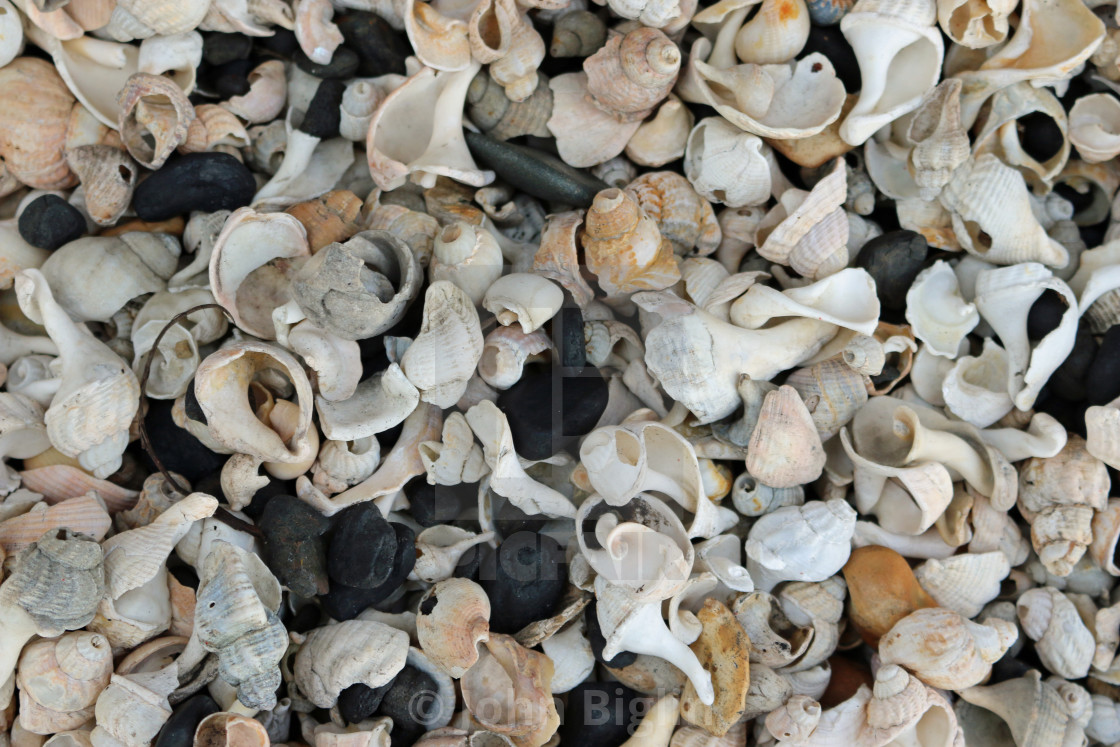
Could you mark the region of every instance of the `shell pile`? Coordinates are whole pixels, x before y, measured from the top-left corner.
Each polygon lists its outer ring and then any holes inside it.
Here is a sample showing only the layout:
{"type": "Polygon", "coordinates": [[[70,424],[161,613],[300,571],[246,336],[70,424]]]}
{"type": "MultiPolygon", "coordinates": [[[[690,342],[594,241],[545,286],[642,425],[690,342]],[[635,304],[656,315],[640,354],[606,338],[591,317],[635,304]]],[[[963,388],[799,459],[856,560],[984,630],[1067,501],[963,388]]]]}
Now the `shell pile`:
{"type": "Polygon", "coordinates": [[[1116,0],[497,0],[0,0],[0,747],[589,747],[1120,745],[1120,498],[1110,495],[1120,456],[1120,15],[1116,0]]]}

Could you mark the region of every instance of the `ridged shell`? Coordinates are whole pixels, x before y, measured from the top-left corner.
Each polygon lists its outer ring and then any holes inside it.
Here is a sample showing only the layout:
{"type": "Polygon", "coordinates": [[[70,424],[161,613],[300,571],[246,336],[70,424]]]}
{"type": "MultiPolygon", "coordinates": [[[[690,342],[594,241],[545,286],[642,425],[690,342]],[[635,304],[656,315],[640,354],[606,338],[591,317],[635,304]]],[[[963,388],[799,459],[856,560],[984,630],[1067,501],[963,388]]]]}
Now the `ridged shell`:
{"type": "Polygon", "coordinates": [[[94,633],[81,631],[66,634],[57,639],[38,641],[24,648],[20,657],[17,679],[20,695],[20,724],[29,731],[38,734],[48,734],[78,728],[92,719],[94,702],[108,684],[113,670],[112,650],[107,639],[94,633]]]}
{"type": "Polygon", "coordinates": [[[419,643],[430,660],[453,678],[459,679],[479,658],[478,645],[489,639],[490,602],[481,586],[468,579],[452,578],[437,582],[421,599],[416,625],[419,643]]]}
{"type": "Polygon", "coordinates": [[[644,213],[656,221],[662,237],[672,244],[675,253],[683,255],[693,253],[703,256],[713,253],[718,246],[722,237],[721,231],[710,203],[699,195],[686,178],[675,172],[648,172],[626,186],[626,191],[632,194],[644,213]]]}
{"type": "Polygon", "coordinates": [[[655,220],[646,215],[632,195],[614,188],[599,192],[587,213],[585,229],[581,242],[585,250],[588,268],[597,276],[600,285],[609,297],[635,291],[666,288],[680,279],[671,243],[662,237],[655,220]]]}
{"type": "Polygon", "coordinates": [[[373,688],[386,684],[404,667],[408,653],[408,634],[381,623],[361,620],[350,620],[317,628],[309,633],[293,662],[294,681],[306,697],[317,706],[327,708],[334,706],[341,692],[352,685],[360,683],[373,688]]]}
{"type": "Polygon", "coordinates": [[[551,136],[546,124],[552,113],[552,91],[543,75],[539,84],[528,98],[519,102],[511,101],[503,87],[494,80],[485,70],[476,75],[467,91],[467,113],[473,123],[482,131],[497,139],[504,140],[523,135],[551,136]]]}
{"type": "Polygon", "coordinates": [[[113,225],[130,205],[139,170],[127,153],[118,148],[107,145],[83,145],[70,149],[67,153],[67,162],[82,184],[86,211],[96,224],[103,226],[113,225]]]}
{"type": "Polygon", "coordinates": [[[112,523],[97,495],[92,492],[86,495],[70,499],[48,508],[43,504],[26,513],[0,522],[0,548],[13,557],[36,541],[50,530],[65,528],[91,537],[98,541],[104,538],[112,523]]]}
{"type": "Polygon", "coordinates": [[[146,73],[134,73],[116,96],[120,109],[119,126],[122,142],[137,162],[149,169],[159,169],[176,148],[186,141],[190,125],[195,120],[195,111],[183,90],[170,79],[163,76],[146,73]]]}
{"type": "Polygon", "coordinates": [[[50,63],[37,58],[22,57],[14,60],[0,70],[0,99],[8,103],[0,113],[0,155],[8,171],[23,184],[40,189],[60,189],[74,186],[78,181],[66,161],[64,149],[71,111],[76,101],[64,82],[50,63]]]}
{"type": "Polygon", "coordinates": [[[94,490],[104,502],[111,513],[130,508],[136,503],[139,493],[107,481],[96,478],[77,467],[66,464],[52,464],[52,465],[26,470],[20,473],[23,486],[43,495],[50,504],[82,496],[94,490]]]}
{"type": "Polygon", "coordinates": [[[1081,618],[1073,602],[1062,592],[1049,586],[1026,590],[1016,602],[1019,620],[1024,634],[1035,642],[1035,650],[1047,669],[1064,678],[1077,679],[1087,674],[1094,655],[1096,646],[1093,635],[1081,618]]]}
{"type": "Polygon", "coordinates": [[[944,560],[932,559],[925,562],[915,570],[915,576],[925,589],[939,604],[956,612],[967,618],[974,618],[980,613],[984,606],[999,595],[1002,581],[1010,571],[1009,559],[1002,552],[994,551],[986,553],[975,554],[971,553],[953,556],[944,560]]]}
{"type": "Polygon", "coordinates": [[[599,108],[627,122],[645,118],[661,100],[665,98],[676,81],[681,63],[681,53],[677,46],[659,30],[646,27],[641,27],[624,35],[616,35],[601,49],[584,61],[584,70],[587,74],[589,95],[599,108]]]}
{"type": "Polygon", "coordinates": [[[786,381],[806,401],[813,397],[817,398],[817,405],[812,411],[811,417],[822,442],[833,436],[852,419],[858,410],[868,399],[865,376],[857,372],[842,358],[833,358],[807,367],[798,369],[791,373],[786,381]]]}
{"type": "Polygon", "coordinates": [[[89,623],[104,592],[103,556],[100,546],[92,539],[74,534],[65,529],[60,529],[43,536],[25,551],[18,566],[2,587],[6,599],[11,600],[29,614],[34,621],[39,634],[45,637],[57,636],[68,630],[78,629],[89,623]]]}

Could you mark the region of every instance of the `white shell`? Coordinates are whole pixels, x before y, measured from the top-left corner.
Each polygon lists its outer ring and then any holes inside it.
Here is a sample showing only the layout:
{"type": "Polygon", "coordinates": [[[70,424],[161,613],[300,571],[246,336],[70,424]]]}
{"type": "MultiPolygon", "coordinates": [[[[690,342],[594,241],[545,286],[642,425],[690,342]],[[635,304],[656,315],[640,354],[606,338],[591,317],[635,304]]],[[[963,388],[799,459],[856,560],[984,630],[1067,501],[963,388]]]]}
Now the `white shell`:
{"type": "Polygon", "coordinates": [[[925,344],[923,349],[937,356],[955,358],[958,354],[960,344],[979,322],[980,316],[975,304],[966,302],[960,293],[957,277],[948,263],[938,260],[935,264],[919,273],[907,294],[906,303],[906,319],[912,326],[915,336],[925,344]]]}
{"type": "Polygon", "coordinates": [[[721,118],[711,117],[699,121],[689,134],[685,151],[685,173],[695,189],[702,197],[734,207],[761,204],[769,198],[771,186],[770,169],[764,154],[770,149],[757,136],[740,131],[721,118]]]}
{"type": "Polygon", "coordinates": [[[484,342],[481,332],[478,314],[470,297],[451,282],[440,280],[429,285],[425,293],[422,325],[419,333],[400,359],[401,369],[420,393],[420,400],[442,407],[449,407],[455,404],[466,390],[467,383],[474,372],[482,355],[484,342]]]}
{"type": "Polygon", "coordinates": [[[486,463],[481,447],[475,442],[472,431],[462,412],[453,412],[444,420],[441,441],[427,441],[420,444],[419,448],[429,483],[435,485],[454,485],[477,482],[488,473],[489,469],[486,463]]]}
{"type": "Polygon", "coordinates": [[[941,392],[946,408],[956,416],[980,428],[990,426],[1012,410],[1014,406],[1011,397],[1007,392],[1007,383],[1009,376],[1009,358],[1005,350],[989,338],[985,338],[983,351],[979,357],[961,356],[949,370],[941,386],[941,392]]]}
{"type": "Polygon", "coordinates": [[[350,620],[317,628],[308,633],[306,639],[295,656],[292,666],[294,681],[302,694],[316,706],[330,708],[336,704],[340,693],[351,685],[358,683],[374,688],[389,682],[405,665],[409,650],[407,634],[381,623],[361,620],[350,620]]]}
{"type": "Polygon", "coordinates": [[[802,506],[784,507],[762,517],[752,526],[746,543],[747,567],[758,589],[768,591],[781,581],[823,581],[836,573],[847,561],[851,547],[851,539],[856,521],[856,512],[846,501],[834,499],[827,501],[808,501],[802,506]]]}
{"type": "Polygon", "coordinates": [[[868,335],[872,334],[878,326],[880,308],[874,281],[863,268],[845,268],[815,282],[781,291],[766,285],[754,284],[730,306],[730,321],[735,325],[750,329],[762,329],[777,319],[796,317],[815,319],[868,335]]]}
{"type": "Polygon", "coordinates": [[[999,596],[1001,581],[1008,576],[1011,566],[1004,552],[995,551],[981,554],[972,553],[957,555],[943,560],[931,559],[916,568],[914,574],[921,585],[941,606],[946,607],[967,618],[976,617],[987,603],[999,596]]]}
{"type": "Polygon", "coordinates": [[[1098,163],[1110,160],[1120,153],[1120,103],[1115,96],[1105,93],[1082,96],[1074,104],[1069,113],[1069,138],[1084,160],[1091,163],[1098,163]]]}
{"type": "Polygon", "coordinates": [[[1016,603],[1020,622],[1025,635],[1036,642],[1035,649],[1046,668],[1060,676],[1072,679],[1083,677],[1087,674],[1095,652],[1096,645],[1092,634],[1081,618],[1076,607],[1065,594],[1051,587],[1029,589],[1021,595],[1016,603]]]}
{"type": "Polygon", "coordinates": [[[883,664],[895,663],[905,667],[930,686],[958,690],[978,684],[990,673],[992,664],[1002,656],[1018,636],[1018,630],[1013,624],[998,618],[989,618],[982,624],[973,623],[947,608],[920,608],[898,622],[880,641],[879,654],[883,664]]]}
{"type": "Polygon", "coordinates": [[[529,334],[537,330],[557,313],[563,302],[563,291],[554,283],[541,275],[526,273],[514,273],[500,278],[489,286],[482,301],[483,307],[497,317],[499,324],[508,325],[519,323],[524,333],[529,334]]]}

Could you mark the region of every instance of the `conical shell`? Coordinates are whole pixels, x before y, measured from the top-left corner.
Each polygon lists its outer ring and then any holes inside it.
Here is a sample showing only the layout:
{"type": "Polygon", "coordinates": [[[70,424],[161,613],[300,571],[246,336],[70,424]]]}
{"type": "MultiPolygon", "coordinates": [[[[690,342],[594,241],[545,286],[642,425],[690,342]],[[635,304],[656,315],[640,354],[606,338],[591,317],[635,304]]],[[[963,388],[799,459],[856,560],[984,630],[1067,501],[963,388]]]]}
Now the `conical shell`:
{"type": "Polygon", "coordinates": [[[21,182],[35,188],[46,189],[59,189],[73,186],[77,181],[65,159],[65,144],[71,111],[76,101],[52,65],[40,59],[25,57],[14,59],[0,71],[0,98],[11,103],[0,114],[0,154],[8,171],[21,182]]]}
{"type": "Polygon", "coordinates": [[[167,697],[177,686],[176,667],[172,665],[153,672],[134,673],[126,675],[112,674],[109,685],[99,697],[95,709],[96,725],[89,737],[94,747],[142,747],[152,742],[172,713],[167,697]]]}
{"type": "Polygon", "coordinates": [[[945,747],[962,742],[955,716],[947,700],[900,667],[893,665],[883,665],[877,672],[871,701],[867,704],[867,723],[863,739],[879,744],[910,739],[920,739],[924,745],[945,747]]]}
{"type": "Polygon", "coordinates": [[[138,174],[135,162],[121,149],[107,145],[84,145],[70,149],[67,153],[67,162],[82,184],[87,212],[97,225],[105,226],[114,224],[130,205],[138,174]]]}
{"type": "Polygon", "coordinates": [[[1029,589],[1020,596],[1016,603],[1019,618],[1024,634],[1035,642],[1035,649],[1044,665],[1052,672],[1068,679],[1079,679],[1087,674],[1095,652],[1095,642],[1092,634],[1081,618],[1073,602],[1061,592],[1051,587],[1029,589]]]}
{"type": "Polygon", "coordinates": [[[684,177],[674,172],[648,172],[626,186],[626,191],[633,196],[644,213],[657,222],[661,236],[672,244],[675,253],[680,255],[697,254],[703,256],[713,253],[718,246],[722,235],[710,203],[701,197],[684,177]]]}
{"type": "Polygon", "coordinates": [[[547,126],[553,108],[552,91],[545,78],[527,99],[517,102],[511,100],[503,87],[494,80],[486,71],[481,71],[473,79],[467,93],[467,113],[473,123],[494,138],[505,140],[523,135],[550,136],[547,126]]]}
{"type": "Polygon", "coordinates": [[[632,195],[614,188],[599,192],[587,213],[585,231],[581,241],[585,251],[588,268],[597,276],[601,287],[610,297],[641,290],[666,288],[680,279],[671,243],[662,237],[655,220],[646,215],[632,195]]]}
{"type": "Polygon", "coordinates": [[[811,416],[819,437],[822,442],[833,436],[852,419],[860,407],[867,402],[868,398],[865,376],[855,370],[844,359],[832,358],[808,367],[797,369],[788,376],[786,383],[795,389],[803,400],[808,401],[815,396],[818,400],[811,416]]]}
{"type": "Polygon", "coordinates": [[[684,156],[688,139],[695,121],[692,112],[674,96],[670,95],[666,101],[659,107],[654,118],[642,124],[630,139],[626,147],[626,156],[636,164],[651,167],[659,167],[684,156]]]}
{"type": "Polygon", "coordinates": [[[914,145],[908,166],[921,193],[922,199],[928,201],[935,199],[952,176],[953,171],[969,157],[970,142],[960,120],[960,95],[961,85],[958,79],[948,79],[928,93],[916,111],[907,132],[908,138],[914,145]]]}
{"type": "Polygon", "coordinates": [[[481,587],[468,579],[450,578],[437,583],[422,597],[417,618],[417,635],[422,648],[431,661],[454,678],[459,679],[479,658],[478,645],[489,639],[490,602],[481,587]]]}
{"type": "Polygon", "coordinates": [[[583,308],[595,297],[581,272],[577,241],[577,237],[583,218],[583,211],[569,211],[550,215],[541,233],[540,247],[534,256],[532,271],[555,281],[568,290],[576,304],[583,308]]]}
{"type": "Polygon", "coordinates": [[[975,618],[987,603],[999,595],[1002,580],[1010,573],[1010,564],[1004,553],[996,551],[980,554],[967,553],[940,560],[934,559],[928,560],[915,570],[915,576],[930,595],[942,606],[957,612],[967,618],[975,618]]]}
{"type": "Polygon", "coordinates": [[[615,35],[602,49],[584,61],[584,70],[587,74],[589,95],[599,108],[616,116],[626,122],[645,118],[661,100],[665,98],[676,81],[681,63],[681,53],[676,45],[658,29],[643,27],[624,35],[615,35]]]}
{"type": "Polygon", "coordinates": [[[108,684],[113,668],[111,647],[106,639],[94,633],[82,631],[65,634],[59,639],[38,641],[26,647],[20,657],[17,681],[20,693],[20,722],[26,730],[39,734],[48,734],[77,728],[91,720],[95,701],[108,684]]]}
{"type": "Polygon", "coordinates": [[[804,0],[763,0],[758,12],[735,34],[735,52],[740,61],[746,63],[775,64],[788,62],[799,54],[809,37],[810,25],[810,15],[804,0]]]}
{"type": "Polygon", "coordinates": [[[824,467],[826,456],[811,415],[796,389],[788,385],[766,395],[758,421],[749,443],[746,464],[748,472],[763,483],[778,488],[786,488],[808,483],[819,477],[824,467]]]}
{"type": "Polygon", "coordinates": [[[960,696],[966,701],[998,715],[1010,730],[1016,745],[1023,747],[1043,747],[1047,745],[1073,745],[1085,743],[1084,726],[1070,713],[1072,704],[1067,703],[1058,689],[1043,681],[1038,670],[1030,670],[1025,676],[984,687],[973,687],[962,690],[960,696]]]}

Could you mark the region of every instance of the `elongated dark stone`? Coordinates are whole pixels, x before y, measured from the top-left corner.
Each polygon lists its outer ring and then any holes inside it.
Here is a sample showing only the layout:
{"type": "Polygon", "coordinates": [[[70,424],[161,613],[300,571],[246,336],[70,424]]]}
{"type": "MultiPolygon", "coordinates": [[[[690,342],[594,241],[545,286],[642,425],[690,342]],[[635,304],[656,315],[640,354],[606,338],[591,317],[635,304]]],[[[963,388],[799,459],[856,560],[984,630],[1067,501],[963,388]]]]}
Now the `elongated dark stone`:
{"type": "Polygon", "coordinates": [[[532,622],[550,617],[561,601],[567,584],[567,573],[564,550],[557,541],[548,536],[534,532],[523,531],[504,539],[495,552],[483,556],[483,562],[479,572],[479,582],[487,594],[493,610],[500,610],[502,614],[492,616],[490,627],[493,632],[513,634],[532,622]]]}
{"type": "Polygon", "coordinates": [[[335,79],[323,79],[308,106],[305,116],[298,129],[306,133],[324,140],[339,136],[339,130],[341,110],[340,108],[345,85],[342,81],[335,79]]]}
{"type": "Polygon", "coordinates": [[[1101,341],[1099,349],[1085,377],[1085,386],[1089,404],[1094,405],[1105,405],[1120,395],[1120,325],[1114,325],[1106,332],[1101,341]]]}
{"type": "Polygon", "coordinates": [[[28,204],[20,215],[17,225],[20,235],[28,244],[45,250],[52,251],[85,235],[87,227],[85,219],[79,210],[60,197],[54,194],[44,194],[28,204]]]}
{"type": "Polygon", "coordinates": [[[395,30],[384,19],[373,13],[354,10],[332,19],[343,35],[347,47],[352,48],[359,58],[358,74],[366,78],[391,73],[406,74],[404,61],[413,52],[406,36],[395,30]]]}
{"type": "Polygon", "coordinates": [[[366,719],[376,713],[386,694],[392,687],[395,680],[390,681],[376,688],[371,688],[362,683],[357,683],[343,690],[340,694],[338,701],[339,714],[349,723],[356,723],[366,719]]]}
{"type": "Polygon", "coordinates": [[[343,585],[358,588],[373,589],[388,581],[393,571],[397,542],[393,526],[385,520],[376,504],[370,501],[346,509],[337,516],[337,528],[331,540],[327,558],[327,569],[331,580],[343,585]]]}
{"type": "Polygon", "coordinates": [[[138,184],[134,192],[133,207],[140,218],[146,221],[161,221],[194,211],[212,212],[225,209],[232,210],[250,204],[257,188],[253,175],[245,165],[229,154],[217,152],[191,153],[170,159],[163,167],[138,184]]]}
{"type": "Polygon", "coordinates": [[[901,230],[885,233],[870,240],[860,250],[856,260],[856,265],[866,270],[875,281],[877,294],[883,306],[893,309],[904,309],[906,302],[906,295],[914,280],[921,270],[928,252],[928,245],[922,236],[913,231],[901,230]]]}
{"type": "Polygon", "coordinates": [[[560,364],[563,368],[583,368],[586,364],[586,346],[584,334],[584,321],[579,307],[563,307],[553,321],[553,335],[558,344],[560,364]]]}
{"type": "Polygon", "coordinates": [[[293,59],[299,68],[310,75],[323,79],[347,79],[353,77],[358,70],[359,58],[354,51],[344,46],[336,48],[330,61],[326,64],[320,64],[313,61],[304,54],[302,50],[297,50],[293,59]]]}
{"type": "Polygon", "coordinates": [[[639,693],[617,682],[589,682],[585,681],[567,693],[564,714],[558,733],[562,745],[578,745],[582,747],[617,747],[627,740],[645,713],[639,693]]]}
{"type": "Polygon", "coordinates": [[[326,551],[324,536],[330,529],[331,521],[308,504],[291,495],[276,495],[269,500],[262,515],[257,523],[264,536],[265,559],[269,568],[285,586],[297,595],[308,598],[327,592],[326,551]]]}
{"type": "Polygon", "coordinates": [[[206,63],[216,66],[239,60],[248,58],[251,53],[253,45],[253,40],[244,34],[215,32],[204,35],[203,46],[203,59],[206,63]]]}
{"type": "Polygon", "coordinates": [[[497,140],[484,135],[464,130],[467,143],[473,156],[483,165],[495,171],[499,177],[513,186],[535,197],[579,207],[589,207],[598,192],[610,186],[585,171],[578,170],[543,152],[522,146],[497,140]]]}
{"type": "Polygon", "coordinates": [[[184,701],[176,707],[170,717],[161,729],[154,743],[154,747],[192,747],[194,739],[194,735],[198,725],[205,717],[221,710],[217,703],[207,694],[202,693],[193,696],[184,701]]]}

